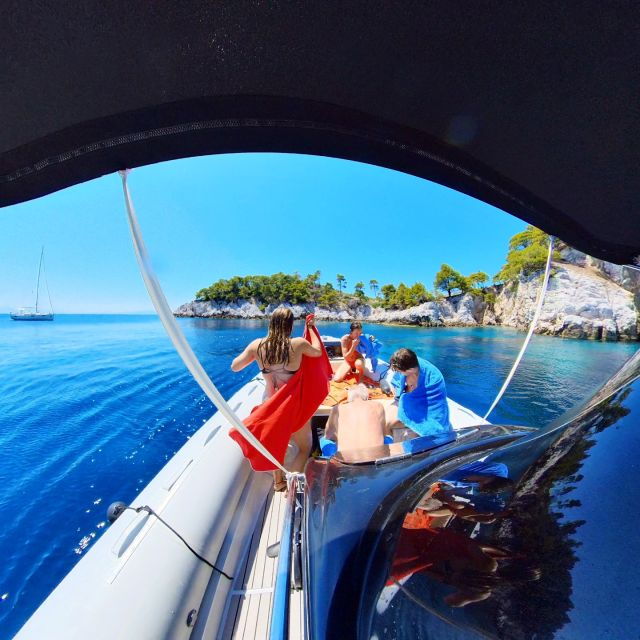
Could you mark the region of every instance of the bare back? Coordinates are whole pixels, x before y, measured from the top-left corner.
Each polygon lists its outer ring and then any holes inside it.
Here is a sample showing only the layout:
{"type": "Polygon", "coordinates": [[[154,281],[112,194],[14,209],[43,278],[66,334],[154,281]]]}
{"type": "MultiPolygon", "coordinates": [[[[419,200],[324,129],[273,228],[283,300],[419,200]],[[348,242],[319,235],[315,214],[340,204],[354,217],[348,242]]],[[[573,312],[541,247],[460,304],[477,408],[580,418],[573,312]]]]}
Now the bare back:
{"type": "Polygon", "coordinates": [[[231,366],[232,371],[239,371],[255,361],[263,374],[266,381],[265,398],[272,396],[278,389],[285,385],[300,367],[303,355],[314,358],[319,357],[323,354],[321,343],[315,332],[311,332],[312,344],[303,338],[291,338],[288,358],[283,362],[268,362],[262,356],[263,350],[259,348],[266,338],[255,339],[232,361],[231,366]]]}
{"type": "Polygon", "coordinates": [[[255,359],[261,370],[268,369],[285,369],[289,371],[294,372],[298,370],[301,364],[303,355],[305,355],[306,345],[310,346],[309,342],[303,338],[292,338],[289,356],[286,362],[276,363],[271,363],[266,361],[261,358],[261,351],[258,346],[265,340],[262,338],[253,341],[249,347],[253,347],[255,355],[255,359]]]}
{"type": "Polygon", "coordinates": [[[384,408],[378,401],[355,401],[334,407],[328,423],[326,436],[337,442],[339,451],[362,449],[382,445],[384,441],[385,426],[386,424],[384,408]]]}

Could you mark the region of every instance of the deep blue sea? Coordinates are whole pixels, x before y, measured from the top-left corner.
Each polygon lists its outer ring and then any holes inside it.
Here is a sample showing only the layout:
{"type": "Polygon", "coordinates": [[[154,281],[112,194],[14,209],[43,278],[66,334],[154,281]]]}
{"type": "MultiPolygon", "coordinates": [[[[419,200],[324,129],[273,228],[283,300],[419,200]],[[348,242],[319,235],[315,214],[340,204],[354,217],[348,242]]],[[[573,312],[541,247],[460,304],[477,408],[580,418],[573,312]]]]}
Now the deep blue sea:
{"type": "MultiPolygon", "coordinates": [[[[0,639],[10,638],[106,528],[105,508],[114,500],[130,501],[214,411],[177,357],[156,316],[57,316],[53,323],[14,322],[0,315],[0,559],[0,639]]],[[[637,344],[600,343],[535,336],[507,394],[490,418],[494,422],[540,426],[587,399],[637,350],[637,344]]],[[[399,346],[408,346],[435,363],[444,373],[450,397],[483,415],[503,382],[524,337],[524,333],[502,328],[471,328],[437,329],[372,326],[364,328],[384,342],[383,355],[387,357],[399,346]]],[[[180,323],[197,355],[225,397],[229,397],[256,373],[255,365],[236,375],[229,371],[230,360],[253,338],[263,334],[266,325],[259,321],[180,319],[180,323]]],[[[322,333],[338,336],[346,332],[345,324],[323,323],[318,325],[322,333]]]]}

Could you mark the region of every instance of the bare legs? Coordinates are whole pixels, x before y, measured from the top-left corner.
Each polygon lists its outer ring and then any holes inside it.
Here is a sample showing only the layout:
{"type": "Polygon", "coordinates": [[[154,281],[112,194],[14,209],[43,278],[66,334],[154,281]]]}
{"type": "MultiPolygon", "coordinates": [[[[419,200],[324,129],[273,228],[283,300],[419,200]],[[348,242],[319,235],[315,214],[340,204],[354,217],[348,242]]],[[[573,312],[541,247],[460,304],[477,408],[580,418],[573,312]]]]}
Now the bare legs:
{"type": "Polygon", "coordinates": [[[283,472],[279,469],[277,469],[272,472],[273,473],[274,491],[283,491],[286,489],[287,485],[286,479],[283,472]]]}
{"type": "MultiPolygon", "coordinates": [[[[351,373],[352,365],[344,361],[338,367],[334,375],[334,381],[341,382],[351,373]]],[[[361,382],[365,372],[365,364],[363,358],[358,358],[353,365],[357,372],[357,383],[361,382]]]]}
{"type": "Polygon", "coordinates": [[[291,465],[291,471],[302,472],[307,460],[310,456],[312,447],[312,438],[311,423],[309,420],[304,426],[293,434],[292,433],[291,441],[297,445],[298,452],[291,465]]]}
{"type": "MultiPolygon", "coordinates": [[[[290,441],[296,445],[298,452],[290,465],[290,470],[296,472],[302,472],[307,460],[310,456],[312,447],[312,440],[311,423],[309,420],[305,425],[292,435],[290,441]]],[[[286,479],[284,473],[278,469],[273,471],[274,483],[274,491],[284,491],[286,488],[286,479]]]]}
{"type": "Polygon", "coordinates": [[[407,427],[398,417],[398,407],[396,403],[391,404],[385,405],[385,418],[386,422],[385,431],[385,435],[393,436],[395,442],[415,438],[419,435],[407,427]],[[401,430],[400,432],[396,431],[393,430],[401,430]]]}
{"type": "Polygon", "coordinates": [[[392,435],[392,429],[404,427],[404,425],[398,418],[398,408],[397,404],[393,403],[391,404],[386,404],[384,408],[385,411],[386,427],[385,435],[392,435]]]}

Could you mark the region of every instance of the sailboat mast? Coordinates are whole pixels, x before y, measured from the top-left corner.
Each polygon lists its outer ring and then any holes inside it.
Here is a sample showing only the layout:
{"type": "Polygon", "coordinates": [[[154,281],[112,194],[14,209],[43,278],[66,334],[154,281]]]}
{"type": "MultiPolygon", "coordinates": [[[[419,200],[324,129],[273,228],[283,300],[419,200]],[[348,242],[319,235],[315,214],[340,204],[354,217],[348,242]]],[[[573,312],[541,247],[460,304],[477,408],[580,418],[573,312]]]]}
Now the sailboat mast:
{"type": "Polygon", "coordinates": [[[44,247],[43,245],[41,252],[38,275],[37,283],[36,298],[35,311],[37,314],[38,310],[39,285],[41,270],[43,257],[44,247]]]}

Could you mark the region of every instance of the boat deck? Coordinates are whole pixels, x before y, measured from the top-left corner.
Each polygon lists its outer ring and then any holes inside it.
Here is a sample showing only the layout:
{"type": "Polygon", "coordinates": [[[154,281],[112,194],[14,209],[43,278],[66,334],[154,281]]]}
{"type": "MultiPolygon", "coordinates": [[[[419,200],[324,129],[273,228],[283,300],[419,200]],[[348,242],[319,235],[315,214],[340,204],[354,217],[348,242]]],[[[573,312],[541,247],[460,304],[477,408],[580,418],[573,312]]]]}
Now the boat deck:
{"type": "MultiPolygon", "coordinates": [[[[267,557],[267,548],[280,540],[286,501],[283,492],[277,493],[271,492],[267,498],[252,538],[250,550],[246,562],[237,575],[232,591],[225,625],[220,637],[226,640],[266,640],[269,636],[270,617],[278,558],[267,557]]],[[[292,591],[290,614],[290,640],[300,640],[304,637],[303,628],[303,600],[301,591],[292,591]]]]}

